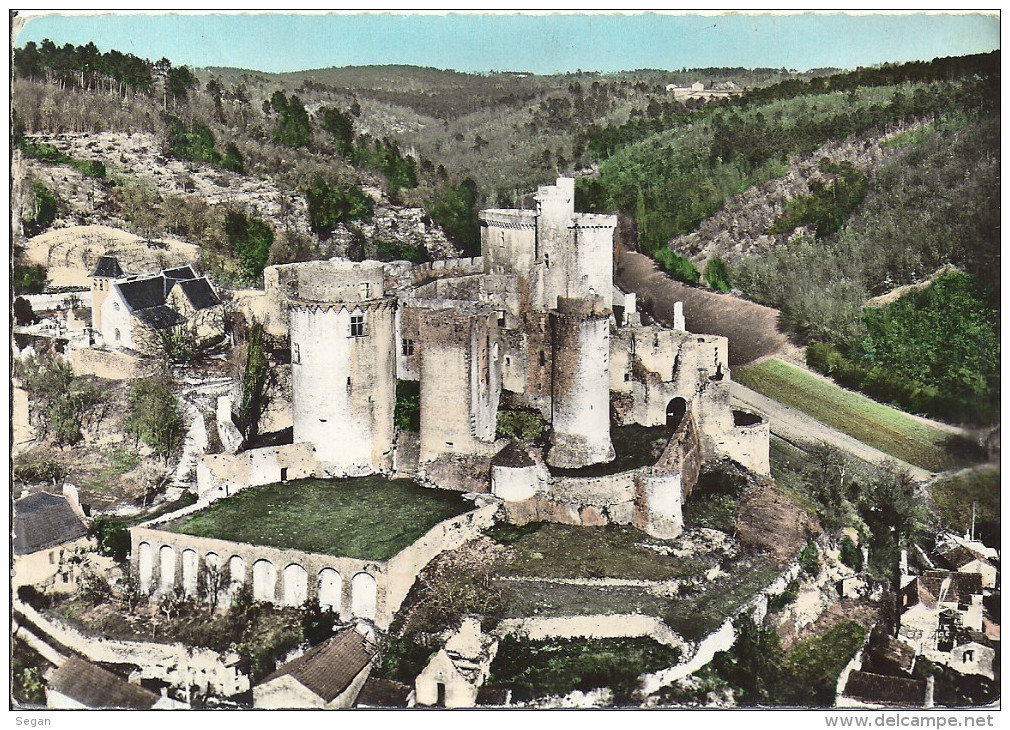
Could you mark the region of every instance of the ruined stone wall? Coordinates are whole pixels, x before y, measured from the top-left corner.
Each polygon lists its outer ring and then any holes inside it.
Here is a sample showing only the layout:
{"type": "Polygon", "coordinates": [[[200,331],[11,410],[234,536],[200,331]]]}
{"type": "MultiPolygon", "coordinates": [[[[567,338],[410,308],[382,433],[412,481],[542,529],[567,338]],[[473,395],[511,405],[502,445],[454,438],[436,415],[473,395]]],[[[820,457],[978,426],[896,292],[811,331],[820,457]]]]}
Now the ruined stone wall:
{"type": "Polygon", "coordinates": [[[552,369],[552,444],[547,456],[548,464],[564,468],[575,468],[612,460],[615,454],[610,438],[609,399],[609,313],[600,297],[592,300],[559,299],[558,310],[550,313],[553,356],[552,369]]]}
{"type": "Polygon", "coordinates": [[[654,466],[655,471],[660,474],[681,474],[682,500],[687,500],[698,480],[703,463],[701,443],[693,412],[690,408],[685,414],[679,426],[668,442],[662,453],[654,466]]]}
{"type": "Polygon", "coordinates": [[[770,453],[769,448],[770,424],[766,418],[734,410],[734,421],[740,420],[737,414],[743,414],[751,417],[742,420],[747,421],[736,426],[715,439],[715,446],[717,450],[755,473],[766,476],[770,475],[770,453]]]}
{"type": "Polygon", "coordinates": [[[631,637],[649,637],[661,644],[673,647],[685,646],[685,642],[659,618],[640,614],[608,614],[558,617],[536,617],[503,619],[493,631],[498,636],[519,636],[532,641],[538,641],[551,638],[572,638],[601,639],[631,637]]]}
{"type": "Polygon", "coordinates": [[[230,696],[248,691],[250,687],[249,677],[242,673],[237,666],[239,659],[238,654],[222,655],[210,649],[189,646],[179,643],[164,643],[117,640],[102,636],[90,636],[55,619],[51,619],[26,604],[17,603],[15,609],[39,629],[46,637],[94,662],[117,665],[131,665],[138,668],[141,678],[165,681],[175,687],[197,686],[203,691],[210,689],[221,696],[230,696]]]}
{"type": "Polygon", "coordinates": [[[420,379],[420,358],[423,345],[420,337],[418,309],[406,303],[406,299],[401,299],[395,315],[396,336],[396,379],[401,380],[416,381],[420,379]]]}
{"type": "Polygon", "coordinates": [[[147,377],[154,371],[155,363],[143,358],[122,351],[108,350],[70,346],[69,353],[71,364],[75,374],[80,375],[93,375],[97,377],[112,380],[123,380],[147,377]]]}
{"type": "Polygon", "coordinates": [[[386,569],[387,581],[385,601],[391,615],[397,611],[420,573],[436,556],[445,551],[457,549],[465,543],[478,537],[482,531],[493,526],[499,503],[490,502],[465,513],[439,523],[418,540],[388,561],[386,569]]]}
{"type": "Polygon", "coordinates": [[[463,312],[457,310],[419,310],[419,338],[423,343],[421,355],[421,409],[420,462],[432,461],[443,453],[465,454],[482,453],[482,444],[494,443],[497,418],[497,409],[501,391],[501,348],[496,313],[463,312]]]}
{"type": "Polygon", "coordinates": [[[414,266],[412,270],[412,281],[414,286],[419,286],[435,280],[447,277],[457,277],[483,273],[485,266],[483,257],[439,259],[414,266]]]}
{"type": "Polygon", "coordinates": [[[291,328],[294,441],[312,443],[316,448],[316,455],[332,476],[358,475],[391,470],[395,392],[395,300],[389,298],[352,304],[291,303],[291,328]],[[363,319],[359,328],[354,323],[359,316],[363,319]]]}
{"type": "Polygon", "coordinates": [[[197,488],[200,499],[215,499],[232,495],[248,487],[276,483],[283,479],[292,480],[321,475],[323,467],[315,455],[315,448],[310,443],[296,443],[250,450],[233,454],[202,454],[197,461],[197,488]]]}

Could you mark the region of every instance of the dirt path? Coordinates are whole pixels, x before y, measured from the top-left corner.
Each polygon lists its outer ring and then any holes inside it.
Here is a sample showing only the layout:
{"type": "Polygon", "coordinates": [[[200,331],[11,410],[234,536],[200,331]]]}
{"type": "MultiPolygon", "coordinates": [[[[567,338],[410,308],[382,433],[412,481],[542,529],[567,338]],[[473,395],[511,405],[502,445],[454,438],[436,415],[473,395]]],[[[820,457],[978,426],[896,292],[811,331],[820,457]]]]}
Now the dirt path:
{"type": "Polygon", "coordinates": [[[744,365],[760,358],[770,356],[787,344],[788,340],[777,328],[778,310],[743,300],[728,294],[721,294],[689,286],[675,281],[658,269],[652,259],[640,253],[622,251],[615,272],[615,283],[624,290],[636,293],[640,307],[666,326],[672,326],[674,303],[683,301],[687,329],[692,332],[725,336],[729,341],[729,364],[731,368],[744,365]]]}
{"type": "Polygon", "coordinates": [[[918,482],[924,482],[932,479],[934,475],[925,469],[909,464],[825,425],[811,417],[747,388],[734,381],[731,385],[731,394],[734,405],[762,413],[768,417],[772,433],[787,441],[794,442],[804,441],[813,442],[821,441],[846,452],[870,464],[879,465],[890,463],[906,470],[918,482]]]}

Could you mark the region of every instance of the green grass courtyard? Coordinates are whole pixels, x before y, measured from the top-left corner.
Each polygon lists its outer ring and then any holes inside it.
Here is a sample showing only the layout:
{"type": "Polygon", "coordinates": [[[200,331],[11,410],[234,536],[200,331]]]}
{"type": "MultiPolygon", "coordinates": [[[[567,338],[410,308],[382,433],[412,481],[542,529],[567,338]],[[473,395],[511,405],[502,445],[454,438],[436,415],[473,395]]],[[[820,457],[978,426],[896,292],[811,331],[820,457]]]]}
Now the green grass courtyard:
{"type": "Polygon", "coordinates": [[[386,561],[417,540],[438,523],[473,508],[458,492],[422,488],[410,480],[388,480],[380,476],[339,480],[308,479],[249,488],[232,497],[221,500],[202,511],[168,525],[165,529],[183,534],[345,557],[386,561]]]}

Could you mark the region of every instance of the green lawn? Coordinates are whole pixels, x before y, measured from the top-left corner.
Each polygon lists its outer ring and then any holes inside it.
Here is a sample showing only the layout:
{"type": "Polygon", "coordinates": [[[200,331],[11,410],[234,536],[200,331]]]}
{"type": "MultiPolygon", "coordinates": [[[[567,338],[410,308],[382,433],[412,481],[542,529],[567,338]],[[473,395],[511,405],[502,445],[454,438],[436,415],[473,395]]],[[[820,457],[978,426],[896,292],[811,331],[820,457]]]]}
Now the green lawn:
{"type": "Polygon", "coordinates": [[[984,467],[979,469],[947,479],[939,480],[931,485],[930,491],[942,523],[948,529],[958,534],[964,534],[968,529],[971,521],[972,501],[977,502],[976,519],[976,535],[987,545],[998,548],[1000,544],[1000,469],[984,467]]]}
{"type": "Polygon", "coordinates": [[[310,479],[250,488],[212,505],[208,509],[169,525],[165,529],[184,534],[361,559],[384,560],[391,558],[423,535],[437,523],[471,509],[472,505],[456,492],[423,488],[408,480],[387,480],[381,476],[336,480],[310,479]]]}
{"type": "Polygon", "coordinates": [[[620,578],[644,580],[664,580],[701,574],[716,562],[661,554],[643,545],[649,543],[662,545],[663,541],[648,536],[635,528],[613,525],[595,528],[546,523],[532,523],[522,528],[504,524],[488,532],[489,536],[504,544],[511,545],[518,554],[518,558],[500,570],[505,575],[560,578],[620,578]]]}
{"type": "Polygon", "coordinates": [[[646,638],[596,640],[574,639],[557,639],[534,641],[506,637],[500,642],[487,685],[512,689],[514,699],[522,701],[553,695],[563,695],[577,689],[584,691],[605,687],[613,689],[615,705],[627,704],[641,674],[655,671],[678,664],[681,651],[646,638]]]}
{"type": "Polygon", "coordinates": [[[772,359],[735,370],[733,376],[737,382],[785,405],[803,412],[825,424],[896,458],[932,471],[940,471],[959,465],[945,446],[948,435],[861,395],[847,390],[779,360],[772,359]]]}

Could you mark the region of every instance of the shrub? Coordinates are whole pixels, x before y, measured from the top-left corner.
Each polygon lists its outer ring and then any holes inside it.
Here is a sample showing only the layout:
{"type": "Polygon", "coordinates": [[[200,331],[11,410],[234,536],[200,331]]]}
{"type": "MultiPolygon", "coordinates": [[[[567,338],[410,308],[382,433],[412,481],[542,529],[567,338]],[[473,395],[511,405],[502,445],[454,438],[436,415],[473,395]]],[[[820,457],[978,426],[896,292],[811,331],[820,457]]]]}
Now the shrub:
{"type": "Polygon", "coordinates": [[[863,566],[863,555],[861,550],[847,537],[842,539],[840,547],[840,562],[850,568],[858,572],[862,570],[863,566]]]}
{"type": "Polygon", "coordinates": [[[45,267],[41,265],[23,265],[15,264],[14,267],[12,284],[15,294],[30,294],[41,293],[45,288],[47,277],[47,271],[45,267]]]}
{"type": "Polygon", "coordinates": [[[732,288],[730,284],[729,277],[725,264],[720,258],[714,257],[707,262],[705,273],[705,278],[710,287],[721,292],[729,292],[732,288]]]}
{"type": "Polygon", "coordinates": [[[800,565],[805,572],[811,575],[817,575],[820,565],[819,550],[816,544],[812,542],[807,544],[799,554],[799,561],[800,565]]]}
{"type": "Polygon", "coordinates": [[[403,431],[414,433],[420,432],[420,383],[416,381],[408,381],[398,380],[396,386],[396,398],[394,414],[394,420],[396,428],[403,431]]]}
{"type": "Polygon", "coordinates": [[[126,431],[148,444],[167,461],[181,443],[184,431],[184,423],[177,399],[166,381],[155,379],[139,380],[132,388],[129,396],[130,411],[125,424],[126,431]]]}
{"type": "Polygon", "coordinates": [[[269,259],[270,249],[274,239],[273,229],[261,220],[234,211],[228,213],[225,226],[225,231],[232,248],[232,252],[241,264],[245,274],[250,277],[255,278],[260,276],[269,259]]]}
{"type": "Polygon", "coordinates": [[[787,606],[794,602],[798,596],[799,582],[794,580],[789,583],[784,591],[780,594],[770,599],[768,603],[768,613],[776,613],[781,611],[787,606]]]}
{"type": "Polygon", "coordinates": [[[18,455],[14,460],[12,474],[15,480],[26,483],[35,483],[46,482],[55,485],[65,476],[65,468],[49,454],[33,450],[18,455]]]}
{"type": "Polygon", "coordinates": [[[30,215],[23,221],[25,233],[28,237],[37,235],[51,226],[58,216],[62,201],[42,183],[35,181],[32,185],[32,205],[30,215]]]}
{"type": "Polygon", "coordinates": [[[331,186],[321,177],[317,176],[311,186],[305,191],[311,230],[321,237],[329,237],[339,224],[357,220],[370,220],[373,212],[371,199],[357,186],[352,186],[346,191],[336,186],[331,186]]]}
{"type": "Polygon", "coordinates": [[[497,419],[497,438],[507,438],[522,441],[535,441],[541,438],[544,432],[545,426],[544,420],[537,412],[500,410],[497,419]]]}
{"type": "Polygon", "coordinates": [[[91,535],[96,538],[99,552],[103,556],[113,557],[117,562],[124,563],[131,550],[131,539],[129,529],[125,523],[107,518],[99,517],[94,520],[90,530],[91,535]]]}
{"type": "Polygon", "coordinates": [[[665,272],[675,279],[695,286],[699,283],[701,276],[690,260],[676,254],[668,248],[662,247],[653,256],[665,272]]]}

